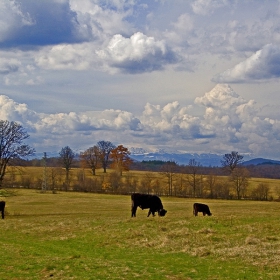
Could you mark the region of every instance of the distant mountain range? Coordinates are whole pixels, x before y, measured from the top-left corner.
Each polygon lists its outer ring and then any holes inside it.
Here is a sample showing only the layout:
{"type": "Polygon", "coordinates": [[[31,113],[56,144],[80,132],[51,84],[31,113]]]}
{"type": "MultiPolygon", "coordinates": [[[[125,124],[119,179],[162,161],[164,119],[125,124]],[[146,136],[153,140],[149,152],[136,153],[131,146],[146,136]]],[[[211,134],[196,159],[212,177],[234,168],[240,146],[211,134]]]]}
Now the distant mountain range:
{"type": "MultiPolygon", "coordinates": [[[[167,153],[163,151],[153,152],[146,152],[139,150],[137,151],[132,149],[131,156],[134,160],[141,161],[157,160],[168,161],[173,161],[178,164],[185,165],[189,164],[189,161],[192,159],[196,160],[200,164],[207,167],[211,166],[213,167],[218,166],[216,167],[221,167],[221,162],[223,158],[224,154],[220,154],[204,153],[200,154],[196,153],[167,153]]],[[[274,164],[280,164],[280,161],[268,159],[260,158],[253,158],[249,155],[245,155],[243,159],[244,159],[243,166],[253,165],[274,164]]]]}
{"type": "Polygon", "coordinates": [[[132,151],[130,157],[135,160],[140,161],[162,160],[163,161],[173,161],[181,165],[187,165],[191,159],[195,159],[197,162],[203,166],[219,166],[221,165],[222,155],[213,154],[209,154],[183,153],[172,153],[156,152],[146,153],[148,152],[142,153],[132,153],[132,151]]]}
{"type": "MultiPolygon", "coordinates": [[[[224,154],[200,153],[202,154],[194,153],[181,153],[177,152],[171,153],[163,151],[165,150],[160,150],[153,152],[148,152],[141,148],[129,148],[130,153],[131,151],[130,157],[135,160],[140,162],[143,161],[151,161],[155,160],[168,161],[173,161],[180,165],[188,165],[190,160],[193,159],[197,161],[201,165],[207,167],[211,166],[214,167],[216,166],[219,167],[221,166],[221,161],[223,158],[224,154]]],[[[280,164],[280,161],[268,159],[260,158],[253,158],[249,155],[244,155],[244,159],[243,166],[253,165],[274,164],[280,164]]],[[[59,157],[59,152],[47,152],[47,157],[59,157]]],[[[39,159],[43,157],[43,153],[36,153],[35,158],[39,159]]],[[[79,154],[79,151],[76,153],[79,154]]]]}

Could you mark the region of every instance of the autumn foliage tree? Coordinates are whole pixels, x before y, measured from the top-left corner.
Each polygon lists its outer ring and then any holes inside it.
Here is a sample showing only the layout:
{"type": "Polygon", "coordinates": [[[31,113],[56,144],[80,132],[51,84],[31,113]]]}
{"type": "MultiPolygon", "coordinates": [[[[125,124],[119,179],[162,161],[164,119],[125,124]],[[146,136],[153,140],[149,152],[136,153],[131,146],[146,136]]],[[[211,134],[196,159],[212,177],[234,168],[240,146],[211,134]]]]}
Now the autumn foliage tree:
{"type": "Polygon", "coordinates": [[[119,146],[113,149],[110,154],[110,158],[112,162],[111,167],[117,170],[122,177],[122,175],[123,171],[128,171],[132,162],[133,162],[131,158],[129,157],[130,153],[127,148],[126,149],[123,145],[119,145],[119,146]]]}

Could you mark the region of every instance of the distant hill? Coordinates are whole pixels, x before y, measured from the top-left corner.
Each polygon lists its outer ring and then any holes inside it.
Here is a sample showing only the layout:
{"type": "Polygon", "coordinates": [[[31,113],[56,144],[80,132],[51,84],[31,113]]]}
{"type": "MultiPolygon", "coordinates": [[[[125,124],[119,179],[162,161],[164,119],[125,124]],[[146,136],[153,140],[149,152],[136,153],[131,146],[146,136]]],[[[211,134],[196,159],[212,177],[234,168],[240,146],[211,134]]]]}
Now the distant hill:
{"type": "MultiPolygon", "coordinates": [[[[140,161],[147,161],[151,160],[152,161],[156,160],[167,161],[173,161],[180,165],[188,165],[190,160],[190,159],[194,159],[201,165],[205,167],[221,167],[221,161],[224,155],[222,154],[218,154],[204,153],[200,154],[196,153],[167,153],[163,151],[155,152],[154,153],[148,152],[138,151],[138,153],[134,153],[132,152],[130,156],[135,160],[140,161]]],[[[245,160],[242,165],[244,166],[255,165],[264,165],[268,164],[273,165],[280,165],[280,161],[268,159],[260,158],[251,158],[247,155],[244,156],[245,160]]]]}
{"type": "Polygon", "coordinates": [[[181,153],[176,153],[154,152],[155,153],[146,152],[138,153],[140,152],[136,153],[131,153],[130,157],[135,160],[138,161],[153,161],[157,160],[166,161],[173,161],[180,165],[187,165],[191,159],[195,159],[197,162],[203,166],[213,166],[211,167],[217,166],[221,166],[221,163],[222,155],[215,154],[211,154],[181,153]]]}
{"type": "Polygon", "coordinates": [[[256,159],[252,159],[247,161],[245,161],[241,164],[245,166],[254,165],[268,165],[266,164],[273,165],[280,165],[280,161],[273,160],[269,159],[259,158],[254,158],[256,159]]]}

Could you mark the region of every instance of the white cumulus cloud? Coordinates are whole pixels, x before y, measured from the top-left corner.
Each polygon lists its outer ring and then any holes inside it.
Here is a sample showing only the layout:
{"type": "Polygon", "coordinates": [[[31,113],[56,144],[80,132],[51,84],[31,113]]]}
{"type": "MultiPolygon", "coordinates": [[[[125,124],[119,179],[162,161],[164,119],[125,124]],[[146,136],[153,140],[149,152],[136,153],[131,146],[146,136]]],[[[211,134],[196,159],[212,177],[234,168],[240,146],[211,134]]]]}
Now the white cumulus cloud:
{"type": "Polygon", "coordinates": [[[0,95],[0,119],[3,120],[16,121],[29,128],[29,129],[33,130],[33,123],[36,123],[39,119],[39,114],[29,109],[28,108],[27,104],[21,103],[21,104],[16,102],[5,95],[0,95]]]}
{"type": "Polygon", "coordinates": [[[176,62],[176,55],[170,49],[167,45],[163,40],[157,40],[153,37],[149,37],[138,31],[129,38],[124,37],[119,34],[113,36],[106,48],[97,52],[98,56],[102,61],[107,62],[107,65],[111,68],[122,72],[133,73],[150,72],[156,70],[160,70],[164,68],[165,64],[168,64],[176,62]]]}
{"type": "Polygon", "coordinates": [[[271,79],[278,78],[280,77],[280,47],[272,44],[268,44],[262,49],[258,51],[254,54],[244,61],[238,64],[234,67],[225,71],[225,72],[219,74],[212,79],[213,81],[221,83],[234,83],[250,81],[259,81],[271,79]]]}

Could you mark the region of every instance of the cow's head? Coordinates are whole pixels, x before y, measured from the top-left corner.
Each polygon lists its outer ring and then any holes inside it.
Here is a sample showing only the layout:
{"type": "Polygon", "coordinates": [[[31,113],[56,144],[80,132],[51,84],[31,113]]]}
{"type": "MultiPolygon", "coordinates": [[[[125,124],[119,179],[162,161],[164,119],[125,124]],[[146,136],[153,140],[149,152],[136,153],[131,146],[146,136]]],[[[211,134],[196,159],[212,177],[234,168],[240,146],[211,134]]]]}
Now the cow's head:
{"type": "Polygon", "coordinates": [[[159,213],[159,216],[163,216],[161,217],[165,216],[166,212],[167,214],[167,210],[163,209],[160,209],[158,213],[159,213]]]}

